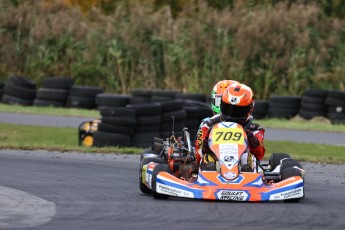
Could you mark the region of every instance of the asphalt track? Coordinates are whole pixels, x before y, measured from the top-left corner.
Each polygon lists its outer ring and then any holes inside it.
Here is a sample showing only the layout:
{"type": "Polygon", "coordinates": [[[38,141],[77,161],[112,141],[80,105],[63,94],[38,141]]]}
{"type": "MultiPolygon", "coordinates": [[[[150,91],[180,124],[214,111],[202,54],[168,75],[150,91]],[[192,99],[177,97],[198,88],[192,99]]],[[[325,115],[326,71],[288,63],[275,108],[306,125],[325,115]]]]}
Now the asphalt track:
{"type": "Polygon", "coordinates": [[[204,201],[173,198],[166,200],[155,200],[152,196],[140,193],[138,185],[138,156],[100,154],[60,153],[56,152],[0,150],[0,229],[46,229],[50,230],[71,229],[187,229],[318,229],[345,229],[345,223],[345,165],[332,165],[301,162],[307,173],[305,189],[306,197],[298,203],[286,203],[282,202],[266,203],[245,203],[204,201]]]}
{"type": "MultiPolygon", "coordinates": [[[[286,203],[282,202],[268,203],[245,203],[202,201],[172,198],[168,200],[156,200],[148,195],[141,194],[138,187],[138,168],[139,160],[138,156],[67,153],[39,151],[26,151],[0,150],[0,229],[105,229],[229,229],[233,228],[248,229],[345,229],[345,165],[336,165],[320,164],[301,162],[307,173],[305,189],[306,196],[300,203],[286,203]]],[[[266,133],[266,140],[285,140],[315,143],[322,143],[338,145],[344,145],[345,135],[341,133],[321,132],[312,132],[292,130],[268,129],[266,133]]],[[[83,121],[93,119],[87,118],[73,118],[39,115],[22,115],[10,113],[0,113],[0,122],[30,125],[39,125],[61,127],[77,127],[83,121]]]]}

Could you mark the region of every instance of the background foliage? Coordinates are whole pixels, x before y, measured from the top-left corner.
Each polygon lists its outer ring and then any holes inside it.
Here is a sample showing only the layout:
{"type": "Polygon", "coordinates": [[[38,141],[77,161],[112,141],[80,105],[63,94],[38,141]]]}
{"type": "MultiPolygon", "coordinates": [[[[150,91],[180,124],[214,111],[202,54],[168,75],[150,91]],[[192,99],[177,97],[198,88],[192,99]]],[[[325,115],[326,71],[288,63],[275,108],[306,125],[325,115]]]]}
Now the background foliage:
{"type": "Polygon", "coordinates": [[[299,95],[308,87],[345,90],[345,22],[344,15],[345,3],[339,0],[331,1],[319,0],[315,1],[241,0],[144,0],[138,1],[110,0],[0,0],[0,74],[4,80],[13,74],[28,76],[40,84],[45,76],[69,76],[75,79],[75,84],[102,86],[109,92],[126,93],[133,88],[156,88],[173,89],[184,92],[208,93],[215,82],[222,79],[234,79],[244,82],[252,87],[258,98],[265,99],[273,94],[286,95],[299,95]]]}

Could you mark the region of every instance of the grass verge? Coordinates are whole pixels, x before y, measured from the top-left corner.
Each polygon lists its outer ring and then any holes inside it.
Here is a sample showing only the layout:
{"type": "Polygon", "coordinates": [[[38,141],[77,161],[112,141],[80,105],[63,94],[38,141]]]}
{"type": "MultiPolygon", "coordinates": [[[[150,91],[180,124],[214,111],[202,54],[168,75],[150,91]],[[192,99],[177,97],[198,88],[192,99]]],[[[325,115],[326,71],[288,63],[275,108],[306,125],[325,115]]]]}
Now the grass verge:
{"type": "MultiPolygon", "coordinates": [[[[8,124],[0,123],[0,148],[5,149],[11,149],[32,150],[39,149],[59,151],[63,152],[72,151],[87,153],[113,153],[136,154],[142,153],[143,149],[137,148],[125,148],[109,147],[105,148],[85,147],[78,146],[78,130],[73,128],[56,128],[52,127],[30,126],[8,124]]],[[[345,163],[345,156],[344,152],[345,148],[342,146],[338,146],[315,144],[310,144],[281,141],[265,141],[266,151],[266,160],[272,152],[284,152],[288,153],[297,160],[313,162],[320,162],[337,164],[341,164],[345,163]]]]}

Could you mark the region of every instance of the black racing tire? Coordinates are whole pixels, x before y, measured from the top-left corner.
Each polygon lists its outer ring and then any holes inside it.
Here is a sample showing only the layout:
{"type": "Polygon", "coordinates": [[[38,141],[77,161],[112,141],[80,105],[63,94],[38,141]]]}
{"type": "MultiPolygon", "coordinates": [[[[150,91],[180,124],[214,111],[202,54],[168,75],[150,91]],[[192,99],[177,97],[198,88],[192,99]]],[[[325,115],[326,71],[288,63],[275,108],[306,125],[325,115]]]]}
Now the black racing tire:
{"type": "Polygon", "coordinates": [[[151,162],[158,163],[158,164],[162,164],[164,162],[159,158],[142,158],[141,156],[139,171],[139,187],[141,192],[145,194],[151,194],[152,191],[143,183],[142,182],[142,167],[147,164],[151,162]]]}
{"type": "Polygon", "coordinates": [[[162,119],[161,115],[148,115],[146,116],[137,116],[136,121],[137,119],[137,126],[142,126],[155,125],[159,125],[161,123],[162,119]]]}
{"type": "MultiPolygon", "coordinates": [[[[155,151],[151,149],[145,149],[143,153],[140,154],[140,161],[141,161],[145,158],[144,155],[147,154],[152,154],[157,155],[158,158],[158,155],[158,154],[160,154],[155,151]]],[[[161,163],[164,163],[163,160],[160,158],[158,159],[161,159],[162,161],[161,163]]]]}
{"type": "Polygon", "coordinates": [[[136,116],[136,112],[135,110],[131,108],[117,107],[110,107],[104,106],[99,108],[101,116],[108,117],[112,117],[112,116],[116,117],[120,117],[135,118],[136,116]]]}
{"type": "Polygon", "coordinates": [[[145,103],[149,103],[151,102],[151,98],[149,97],[133,96],[130,99],[129,104],[138,104],[145,103]]]}
{"type": "Polygon", "coordinates": [[[327,96],[329,91],[328,90],[318,89],[306,89],[303,94],[303,96],[306,96],[314,98],[323,98],[323,99],[327,96]]]}
{"type": "Polygon", "coordinates": [[[159,132],[161,127],[160,128],[160,124],[156,124],[158,125],[144,125],[136,126],[135,131],[139,133],[152,132],[159,132]]]}
{"type": "Polygon", "coordinates": [[[128,103],[129,105],[130,96],[126,95],[118,94],[100,93],[102,94],[97,94],[97,96],[95,98],[96,105],[99,107],[103,106],[116,107],[125,107],[128,103]]]}
{"type": "Polygon", "coordinates": [[[185,106],[183,107],[185,110],[187,115],[187,119],[198,119],[199,117],[199,111],[197,107],[189,106],[185,106]]]}
{"type": "Polygon", "coordinates": [[[152,90],[144,89],[134,89],[130,91],[131,95],[134,96],[145,97],[150,98],[152,95],[152,90]]]}
{"type": "Polygon", "coordinates": [[[286,107],[296,108],[300,108],[301,98],[300,96],[271,96],[268,101],[269,102],[269,106],[275,107],[288,108],[286,107]]]}
{"type": "Polygon", "coordinates": [[[112,125],[104,123],[103,124],[102,122],[98,124],[98,130],[102,132],[112,133],[116,133],[123,134],[131,135],[133,134],[135,130],[134,127],[132,127],[121,125],[112,125]]]}
{"type": "Polygon", "coordinates": [[[199,119],[203,119],[207,117],[211,117],[213,116],[213,112],[211,108],[211,107],[207,108],[198,108],[199,115],[199,119]]]}
{"type": "Polygon", "coordinates": [[[187,114],[185,110],[184,109],[180,109],[182,110],[173,111],[162,113],[162,120],[163,122],[167,121],[171,121],[172,117],[174,117],[174,120],[177,121],[185,121],[187,117],[187,114]]]}
{"type": "Polygon", "coordinates": [[[93,137],[94,139],[93,146],[98,147],[104,147],[113,146],[126,147],[130,146],[130,136],[125,134],[111,133],[102,132],[98,131],[96,131],[93,133],[93,137]]]}
{"type": "Polygon", "coordinates": [[[174,98],[159,96],[152,96],[150,100],[150,102],[155,103],[161,103],[168,102],[172,100],[174,100],[174,98]]]}
{"type": "Polygon", "coordinates": [[[173,126],[173,124],[172,120],[169,122],[167,121],[161,124],[161,131],[172,131],[172,128],[174,128],[173,132],[174,131],[178,131],[182,130],[185,126],[185,121],[175,121],[173,126]]]}
{"type": "Polygon", "coordinates": [[[101,87],[83,86],[77,86],[75,85],[71,87],[70,92],[70,96],[83,97],[88,97],[95,98],[96,95],[99,94],[103,93],[103,89],[101,87]]]}
{"type": "Polygon", "coordinates": [[[162,113],[165,113],[174,111],[178,111],[183,109],[183,104],[182,100],[173,100],[171,101],[161,102],[161,108],[162,113]]]}
{"type": "Polygon", "coordinates": [[[43,88],[39,88],[37,91],[36,99],[51,100],[55,101],[59,101],[66,102],[67,98],[69,94],[69,91],[64,89],[55,89],[43,88]]]}
{"type": "Polygon", "coordinates": [[[171,171],[168,165],[166,164],[157,164],[154,169],[153,171],[152,180],[152,194],[155,199],[168,199],[169,197],[169,195],[162,194],[155,192],[157,191],[156,187],[157,175],[161,172],[166,172],[171,173],[171,171]]]}
{"type": "MultiPolygon", "coordinates": [[[[282,181],[291,177],[296,176],[302,176],[300,171],[299,169],[290,167],[291,168],[286,168],[282,171],[281,175],[281,179],[282,181]]],[[[292,203],[298,202],[302,199],[300,198],[294,198],[292,199],[283,200],[285,201],[283,202],[292,203]]],[[[304,191],[303,192],[304,194],[304,191]]]]}
{"type": "Polygon", "coordinates": [[[345,106],[345,100],[340,98],[336,98],[334,97],[328,96],[325,101],[325,104],[328,106],[345,106]]]}
{"type": "Polygon", "coordinates": [[[270,157],[269,158],[269,164],[272,171],[279,165],[280,165],[280,161],[285,158],[291,158],[291,156],[289,154],[285,153],[272,153],[270,157]]]}
{"type": "Polygon", "coordinates": [[[206,101],[206,96],[205,94],[193,93],[180,93],[176,95],[176,99],[181,99],[186,100],[186,99],[198,101],[203,102],[205,103],[206,101]]]}
{"type": "Polygon", "coordinates": [[[13,76],[7,81],[11,82],[11,83],[24,88],[35,90],[36,88],[36,83],[32,80],[24,77],[18,76],[13,76]]]}
{"type": "Polygon", "coordinates": [[[91,109],[95,108],[95,100],[94,98],[86,97],[68,96],[66,104],[67,109],[68,108],[78,108],[91,109]]]}
{"type": "Polygon", "coordinates": [[[305,119],[312,119],[314,117],[320,116],[324,116],[327,114],[324,112],[319,112],[311,111],[307,111],[303,109],[302,108],[299,112],[299,115],[305,119]]]}
{"type": "Polygon", "coordinates": [[[129,104],[125,107],[130,108],[135,109],[137,116],[156,115],[161,114],[162,109],[160,103],[153,103],[149,102],[151,103],[137,104],[129,104]]]}
{"type": "Polygon", "coordinates": [[[324,103],[320,104],[319,103],[315,104],[313,103],[307,103],[303,101],[302,101],[301,105],[301,109],[308,111],[322,112],[326,112],[327,108],[325,104],[324,103]]]}
{"type": "Polygon", "coordinates": [[[281,176],[282,174],[285,169],[295,167],[295,166],[301,169],[303,169],[302,165],[297,161],[291,158],[286,158],[288,159],[283,159],[281,164],[280,171],[281,176]]]}
{"type": "Polygon", "coordinates": [[[45,77],[42,83],[42,88],[60,89],[69,90],[72,86],[74,84],[74,80],[72,78],[62,77],[45,77]]]}
{"type": "Polygon", "coordinates": [[[308,96],[303,96],[301,100],[301,103],[310,104],[325,104],[324,101],[325,103],[325,98],[314,97],[308,96]]]}
{"type": "Polygon", "coordinates": [[[345,92],[343,91],[335,90],[331,90],[330,92],[329,90],[328,96],[332,98],[336,98],[344,101],[345,99],[345,92]]]}
{"type": "Polygon", "coordinates": [[[164,97],[174,99],[179,92],[178,91],[170,90],[166,90],[154,89],[156,90],[152,90],[152,97],[158,96],[159,97],[164,97]]]}
{"type": "Polygon", "coordinates": [[[46,107],[65,107],[65,102],[50,100],[39,99],[35,99],[33,102],[33,106],[46,107]]]}
{"type": "Polygon", "coordinates": [[[136,120],[135,118],[127,117],[116,117],[112,116],[108,117],[102,117],[100,122],[113,125],[122,125],[131,127],[135,127],[136,125],[136,120]]]}
{"type": "Polygon", "coordinates": [[[28,100],[20,98],[6,94],[3,94],[2,97],[2,102],[7,103],[5,104],[19,105],[28,106],[32,106],[33,102],[32,100],[28,100]]]}
{"type": "Polygon", "coordinates": [[[36,91],[35,89],[27,88],[22,86],[16,85],[10,82],[6,82],[4,87],[3,92],[8,95],[16,97],[23,99],[30,100],[34,100],[36,96],[36,91]]]}
{"type": "Polygon", "coordinates": [[[278,107],[269,107],[268,112],[269,113],[267,113],[269,117],[286,118],[291,118],[293,117],[299,113],[299,107],[295,107],[291,108],[287,107],[288,108],[278,107]]]}
{"type": "Polygon", "coordinates": [[[269,104],[268,101],[264,100],[257,100],[256,99],[254,108],[253,112],[254,114],[256,113],[263,114],[267,114],[269,104]]]}

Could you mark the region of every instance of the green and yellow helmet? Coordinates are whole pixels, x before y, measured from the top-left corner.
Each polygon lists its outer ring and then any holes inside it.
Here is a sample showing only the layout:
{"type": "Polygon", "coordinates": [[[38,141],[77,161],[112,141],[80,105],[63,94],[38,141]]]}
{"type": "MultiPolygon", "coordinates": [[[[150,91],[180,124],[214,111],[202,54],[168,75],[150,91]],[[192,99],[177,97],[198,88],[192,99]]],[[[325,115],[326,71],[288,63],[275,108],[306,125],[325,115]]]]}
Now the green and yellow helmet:
{"type": "Polygon", "coordinates": [[[212,91],[211,92],[211,103],[212,109],[214,114],[219,114],[220,112],[220,106],[222,95],[226,88],[232,84],[235,83],[239,83],[238,81],[232,80],[224,80],[220,81],[214,86],[212,91]]]}

